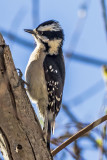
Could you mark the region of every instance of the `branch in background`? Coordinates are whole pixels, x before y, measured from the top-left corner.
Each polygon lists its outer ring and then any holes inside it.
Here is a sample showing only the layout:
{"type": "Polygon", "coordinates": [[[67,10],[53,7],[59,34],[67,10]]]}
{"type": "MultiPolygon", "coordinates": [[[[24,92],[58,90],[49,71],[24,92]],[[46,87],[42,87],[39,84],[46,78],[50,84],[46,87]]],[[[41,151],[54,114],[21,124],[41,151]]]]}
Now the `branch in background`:
{"type": "Polygon", "coordinates": [[[106,34],[107,37],[107,14],[106,12],[107,10],[106,6],[105,2],[106,4],[105,0],[101,0],[102,7],[103,13],[104,22],[105,26],[106,34]]]}
{"type": "Polygon", "coordinates": [[[39,23],[39,8],[40,10],[39,4],[39,0],[32,0],[32,13],[33,23],[33,27],[36,28],[36,27],[39,23]]]}
{"type": "Polygon", "coordinates": [[[107,120],[107,115],[104,116],[92,123],[86,127],[82,129],[70,138],[59,146],[54,150],[52,152],[53,157],[55,155],[67,146],[74,141],[88,132],[103,122],[107,120]]]}
{"type": "Polygon", "coordinates": [[[65,148],[68,153],[75,159],[77,159],[76,153],[75,155],[71,150],[70,150],[67,148],[65,148]]]}
{"type": "Polygon", "coordinates": [[[8,34],[9,33],[12,31],[13,33],[14,31],[17,36],[18,30],[23,22],[27,12],[28,11],[26,5],[25,7],[25,3],[23,7],[22,5],[20,9],[19,7],[19,9],[14,16],[14,17],[9,28],[8,34]],[[21,16],[20,17],[20,15],[21,15],[21,16]]]}
{"type": "Polygon", "coordinates": [[[70,103],[70,108],[72,106],[73,108],[73,106],[77,107],[77,104],[79,107],[79,105],[87,100],[92,97],[104,88],[104,84],[102,83],[102,79],[98,81],[87,89],[76,96],[75,97],[68,100],[67,99],[67,103],[70,103]]]}
{"type": "MultiPolygon", "coordinates": [[[[16,37],[18,35],[18,31],[20,27],[24,20],[27,10],[28,9],[24,6],[26,5],[23,6],[18,10],[14,16],[14,17],[9,28],[9,29],[8,33],[12,32],[10,31],[15,32],[16,37]]],[[[12,43],[11,48],[11,50],[13,45],[14,47],[15,41],[15,37],[12,37],[12,43]]]]}
{"type": "Polygon", "coordinates": [[[74,60],[84,63],[97,66],[100,67],[103,65],[107,65],[107,61],[93,58],[94,57],[83,56],[85,55],[74,53],[66,53],[66,57],[71,58],[73,60],[74,60]]]}
{"type": "Polygon", "coordinates": [[[21,36],[16,36],[14,33],[6,31],[6,30],[0,28],[0,32],[3,33],[1,34],[10,40],[12,41],[14,38],[15,43],[19,44],[20,45],[31,49],[34,48],[34,44],[31,44],[33,43],[25,39],[20,37],[21,36]]]}
{"type": "MultiPolygon", "coordinates": [[[[66,133],[59,137],[55,138],[52,139],[51,142],[53,144],[57,146],[58,146],[66,140],[64,139],[67,139],[71,137],[72,135],[73,137],[73,134],[68,132],[66,132],[66,133]]],[[[94,134],[88,133],[84,135],[81,137],[81,141],[83,139],[87,139],[91,141],[93,143],[93,147],[96,148],[96,149],[101,147],[101,145],[100,145],[98,140],[97,142],[97,139],[92,135],[94,134]]],[[[107,151],[106,147],[102,146],[102,150],[104,155],[107,157],[107,151]]],[[[83,150],[87,148],[85,147],[84,149],[83,147],[81,149],[83,150]]]]}
{"type": "MultiPolygon", "coordinates": [[[[76,124],[78,130],[79,128],[79,130],[82,129],[83,127],[87,127],[85,126],[89,124],[85,124],[81,122],[78,121],[80,120],[77,120],[76,116],[72,113],[71,112],[66,105],[64,105],[61,107],[65,110],[64,111],[70,119],[72,121],[76,124]]],[[[85,134],[84,137],[85,137],[91,141],[93,143],[94,147],[95,147],[99,148],[99,144],[98,143],[94,137],[91,133],[87,133],[89,134],[85,134]]],[[[106,148],[103,147],[103,152],[107,158],[107,153],[106,148]]],[[[70,133],[69,132],[65,138],[67,138],[67,136],[70,137],[70,133]]],[[[98,133],[100,132],[98,131],[97,131],[98,133]]],[[[58,138],[59,139],[61,136],[58,138]]],[[[57,139],[56,140],[57,142],[57,139]]]]}
{"type": "Polygon", "coordinates": [[[73,112],[72,114],[66,105],[62,105],[62,109],[63,108],[65,112],[73,122],[78,122],[78,121],[75,115],[73,115],[73,112]]]}
{"type": "MultiPolygon", "coordinates": [[[[72,157],[76,159],[78,157],[74,154],[76,153],[72,153],[74,152],[72,151],[67,148],[64,149],[72,156],[72,157]]],[[[57,139],[53,139],[55,140],[51,140],[51,143],[57,146],[59,145],[59,141],[58,143],[57,139]]],[[[66,137],[68,137],[67,135],[66,137]]]]}
{"type": "Polygon", "coordinates": [[[91,1],[86,1],[88,0],[84,1],[81,3],[80,4],[80,5],[77,12],[78,18],[75,28],[71,36],[70,44],[69,45],[67,50],[74,51],[75,50],[77,46],[79,41],[84,29],[84,27],[86,23],[88,12],[90,4],[91,1]]]}
{"type": "MultiPolygon", "coordinates": [[[[87,64],[93,65],[99,67],[101,67],[103,65],[107,65],[107,61],[93,58],[85,56],[79,53],[67,53],[66,51],[64,52],[66,57],[68,58],[72,58],[70,59],[81,62],[87,64]]],[[[0,28],[1,33],[7,38],[10,40],[14,39],[15,43],[16,43],[22,46],[26,47],[30,49],[33,49],[35,45],[31,42],[23,38],[19,38],[21,37],[14,35],[16,34],[10,33],[9,32],[5,30],[0,28]]]]}

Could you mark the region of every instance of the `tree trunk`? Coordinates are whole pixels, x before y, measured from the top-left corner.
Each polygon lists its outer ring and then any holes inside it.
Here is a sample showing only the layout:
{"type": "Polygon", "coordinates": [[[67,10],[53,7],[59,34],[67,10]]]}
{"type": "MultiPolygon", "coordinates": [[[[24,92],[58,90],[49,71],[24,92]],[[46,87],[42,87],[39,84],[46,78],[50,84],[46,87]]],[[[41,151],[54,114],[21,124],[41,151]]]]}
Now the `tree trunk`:
{"type": "Polygon", "coordinates": [[[42,130],[39,123],[34,111],[29,100],[23,85],[18,85],[20,86],[16,87],[19,81],[19,77],[17,73],[14,65],[9,47],[5,43],[0,33],[0,149],[3,155],[5,160],[52,160],[52,157],[46,146],[46,144],[44,140],[42,130]]]}

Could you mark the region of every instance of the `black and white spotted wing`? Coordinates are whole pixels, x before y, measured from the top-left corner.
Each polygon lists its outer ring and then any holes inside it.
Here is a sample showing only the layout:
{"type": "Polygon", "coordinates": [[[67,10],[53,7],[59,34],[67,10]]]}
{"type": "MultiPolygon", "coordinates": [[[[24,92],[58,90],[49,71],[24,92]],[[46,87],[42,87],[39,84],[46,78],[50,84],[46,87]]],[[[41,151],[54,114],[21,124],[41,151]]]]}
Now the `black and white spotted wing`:
{"type": "Polygon", "coordinates": [[[64,64],[63,55],[47,55],[44,61],[44,66],[45,78],[47,83],[48,97],[48,110],[52,112],[54,117],[55,116],[59,113],[57,112],[59,112],[62,100],[62,96],[64,83],[65,75],[65,71],[64,64]]]}

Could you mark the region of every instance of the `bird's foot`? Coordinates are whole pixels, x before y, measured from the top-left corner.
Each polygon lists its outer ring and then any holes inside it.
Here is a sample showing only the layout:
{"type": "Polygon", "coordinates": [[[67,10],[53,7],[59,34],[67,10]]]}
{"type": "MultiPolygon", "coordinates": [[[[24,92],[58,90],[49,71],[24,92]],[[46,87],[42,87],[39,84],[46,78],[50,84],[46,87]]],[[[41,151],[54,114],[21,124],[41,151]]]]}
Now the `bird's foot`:
{"type": "Polygon", "coordinates": [[[24,85],[27,85],[28,87],[28,83],[22,79],[23,74],[21,70],[18,68],[15,69],[18,71],[18,75],[19,79],[17,85],[13,87],[15,88],[19,87],[21,84],[24,88],[24,85]]]}

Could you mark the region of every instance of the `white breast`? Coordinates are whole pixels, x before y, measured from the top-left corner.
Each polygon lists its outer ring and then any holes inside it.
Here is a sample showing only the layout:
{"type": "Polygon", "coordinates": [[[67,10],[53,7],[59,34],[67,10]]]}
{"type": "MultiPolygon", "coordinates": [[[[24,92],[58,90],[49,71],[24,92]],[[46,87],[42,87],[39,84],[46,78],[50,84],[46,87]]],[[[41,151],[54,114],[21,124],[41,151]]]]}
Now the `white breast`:
{"type": "Polygon", "coordinates": [[[26,69],[25,74],[26,82],[27,82],[29,86],[27,88],[28,96],[29,94],[30,98],[33,102],[37,102],[39,109],[41,114],[44,115],[45,113],[43,112],[47,109],[44,109],[47,107],[48,103],[47,84],[46,86],[46,84],[44,72],[43,66],[43,62],[45,57],[45,53],[41,52],[42,51],[37,49],[39,48],[36,48],[31,55],[27,66],[26,69]]]}

